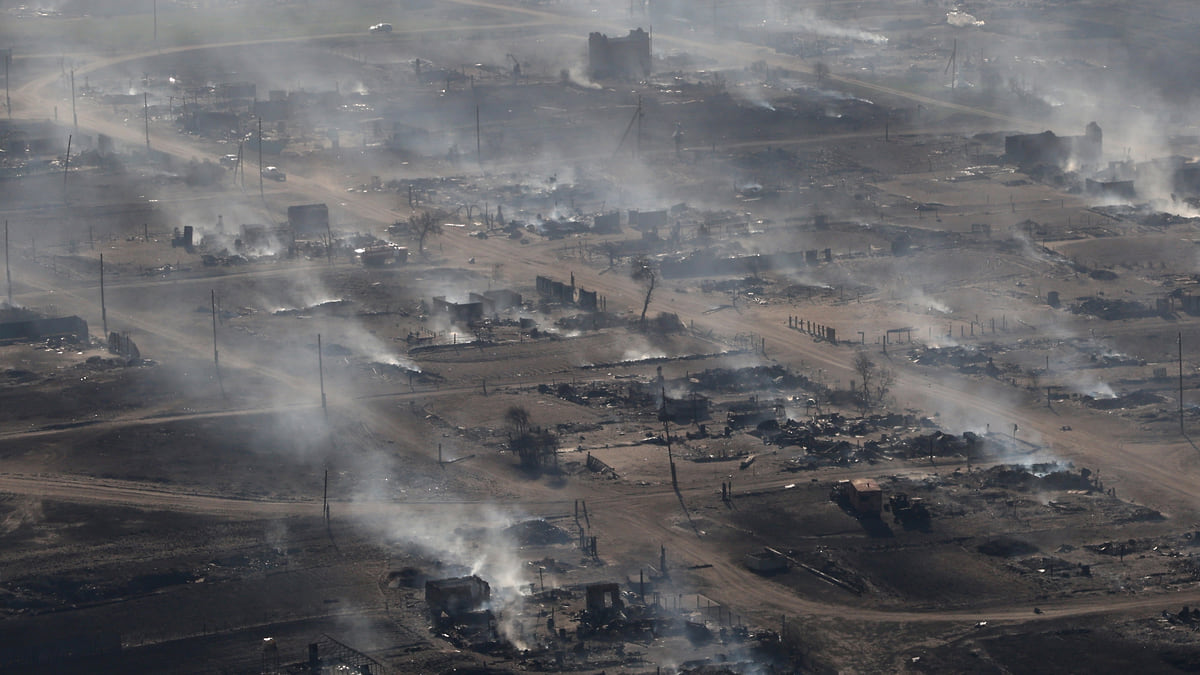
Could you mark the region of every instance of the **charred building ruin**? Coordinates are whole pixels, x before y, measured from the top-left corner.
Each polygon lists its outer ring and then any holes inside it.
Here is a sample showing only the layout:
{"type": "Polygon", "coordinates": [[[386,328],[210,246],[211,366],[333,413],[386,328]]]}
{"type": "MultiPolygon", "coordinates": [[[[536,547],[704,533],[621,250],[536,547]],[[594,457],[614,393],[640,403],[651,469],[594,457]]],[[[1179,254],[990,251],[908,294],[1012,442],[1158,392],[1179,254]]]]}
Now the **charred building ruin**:
{"type": "Polygon", "coordinates": [[[323,203],[318,204],[300,205],[288,207],[288,223],[297,239],[301,239],[324,236],[328,233],[330,225],[328,206],[323,203]]]}
{"type": "Polygon", "coordinates": [[[640,27],[629,32],[628,36],[620,38],[612,38],[595,31],[588,36],[589,75],[594,78],[637,79],[648,77],[651,72],[651,60],[650,35],[640,27]]]}
{"type": "Polygon", "coordinates": [[[584,310],[593,312],[606,310],[606,298],[595,291],[589,291],[575,286],[573,274],[570,284],[539,275],[536,279],[536,286],[540,297],[545,301],[567,305],[573,304],[584,310]]]}
{"type": "Polygon", "coordinates": [[[0,323],[0,343],[41,340],[47,338],[63,338],[69,341],[86,343],[89,339],[88,326],[86,321],[77,316],[13,321],[0,323]]]}
{"type": "Polygon", "coordinates": [[[1044,164],[1064,167],[1073,161],[1081,165],[1092,166],[1099,164],[1102,158],[1102,131],[1097,123],[1091,122],[1086,127],[1083,136],[1059,137],[1051,131],[1046,131],[1039,134],[1024,134],[1005,137],[1005,153],[1008,161],[1021,166],[1033,166],[1044,164]]]}
{"type": "Polygon", "coordinates": [[[425,585],[425,599],[430,612],[435,616],[444,614],[452,618],[482,610],[490,599],[490,585],[478,576],[462,577],[427,581],[425,585]]]}

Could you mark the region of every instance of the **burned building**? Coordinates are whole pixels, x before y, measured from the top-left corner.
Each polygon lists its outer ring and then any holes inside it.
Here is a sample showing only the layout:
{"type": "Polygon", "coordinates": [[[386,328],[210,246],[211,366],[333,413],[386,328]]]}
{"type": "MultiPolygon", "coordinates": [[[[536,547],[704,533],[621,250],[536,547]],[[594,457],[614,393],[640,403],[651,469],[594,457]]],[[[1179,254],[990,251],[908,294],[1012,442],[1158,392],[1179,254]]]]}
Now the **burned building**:
{"type": "Polygon", "coordinates": [[[588,291],[582,288],[577,288],[574,283],[574,274],[569,284],[540,275],[536,277],[536,284],[538,293],[541,299],[547,302],[569,305],[573,304],[584,310],[593,312],[606,311],[606,298],[595,291],[588,291]]]}
{"type": "Polygon", "coordinates": [[[297,239],[301,239],[324,236],[329,232],[330,224],[328,207],[323,203],[318,204],[300,205],[288,207],[288,223],[297,239]]]}
{"type": "Polygon", "coordinates": [[[61,127],[56,123],[47,121],[11,120],[0,120],[0,152],[5,153],[8,158],[18,158],[27,154],[35,156],[61,154],[65,150],[68,132],[65,127],[61,127]]]}
{"type": "Polygon", "coordinates": [[[628,221],[630,226],[640,231],[645,232],[656,231],[661,228],[666,228],[668,224],[668,213],[666,210],[644,211],[639,211],[630,209],[628,215],[628,221]]]}
{"type": "Polygon", "coordinates": [[[599,307],[598,298],[598,293],[595,291],[587,291],[581,288],[578,292],[578,298],[577,305],[582,309],[586,311],[598,311],[599,307]]]}
{"type": "Polygon", "coordinates": [[[196,133],[208,135],[223,135],[236,133],[239,127],[239,121],[236,113],[216,111],[197,111],[189,119],[187,125],[188,130],[196,133]]]}
{"type": "Polygon", "coordinates": [[[489,314],[506,310],[512,308],[521,306],[523,299],[520,293],[507,289],[496,289],[485,291],[481,296],[486,303],[484,308],[487,308],[489,314]]]}
{"type": "Polygon", "coordinates": [[[1088,194],[1103,197],[1109,197],[1132,200],[1137,196],[1133,180],[1110,181],[1096,180],[1088,178],[1085,182],[1085,189],[1088,194]]]}
{"type": "Polygon", "coordinates": [[[239,101],[254,101],[257,99],[256,90],[256,84],[251,82],[230,82],[218,84],[216,88],[216,94],[219,99],[228,104],[232,104],[239,101]]]}
{"type": "Polygon", "coordinates": [[[660,409],[660,416],[680,424],[689,423],[697,423],[710,417],[710,399],[697,393],[693,393],[679,399],[668,396],[662,399],[660,409]]]}
{"type": "Polygon", "coordinates": [[[1098,124],[1091,122],[1086,126],[1084,135],[1060,137],[1048,130],[1039,134],[1024,134],[1005,137],[1005,153],[1007,160],[1020,166],[1033,166],[1044,164],[1065,167],[1073,162],[1085,166],[1095,166],[1102,160],[1102,131],[1098,124]]]}
{"type": "Polygon", "coordinates": [[[551,302],[555,302],[563,304],[570,304],[574,303],[574,285],[569,285],[551,278],[540,275],[536,277],[536,285],[539,295],[551,302]]]}
{"type": "Polygon", "coordinates": [[[607,214],[599,214],[594,217],[592,231],[598,234],[615,234],[620,233],[620,214],[618,210],[607,214]]]}
{"type": "Polygon", "coordinates": [[[87,342],[89,338],[87,322],[78,316],[69,316],[56,318],[15,321],[0,323],[0,342],[35,340],[59,337],[75,342],[87,342]]]}
{"type": "Polygon", "coordinates": [[[239,251],[248,249],[259,250],[279,248],[290,249],[294,244],[292,228],[286,225],[282,226],[270,226],[262,224],[244,224],[240,225],[239,251]]]}
{"type": "Polygon", "coordinates": [[[586,601],[586,607],[589,612],[601,612],[612,609],[619,610],[624,606],[621,596],[620,587],[618,583],[595,583],[585,587],[586,601]]]}
{"type": "Polygon", "coordinates": [[[481,320],[485,313],[483,299],[477,300],[473,298],[466,302],[459,302],[449,301],[443,296],[434,296],[433,301],[433,314],[449,317],[451,321],[459,323],[469,323],[481,320]]]}
{"type": "Polygon", "coordinates": [[[276,100],[272,99],[267,101],[254,101],[253,104],[254,115],[258,118],[265,122],[278,122],[288,120],[291,116],[291,105],[289,101],[285,100],[276,100]]]}
{"type": "Polygon", "coordinates": [[[630,31],[626,37],[611,38],[599,32],[590,33],[588,43],[589,73],[592,78],[639,79],[647,77],[651,74],[651,52],[650,35],[640,27],[630,31]]]}
{"type": "Polygon", "coordinates": [[[478,576],[470,576],[427,581],[425,585],[425,599],[430,612],[435,616],[445,614],[452,618],[484,609],[490,598],[490,585],[478,576]]]}

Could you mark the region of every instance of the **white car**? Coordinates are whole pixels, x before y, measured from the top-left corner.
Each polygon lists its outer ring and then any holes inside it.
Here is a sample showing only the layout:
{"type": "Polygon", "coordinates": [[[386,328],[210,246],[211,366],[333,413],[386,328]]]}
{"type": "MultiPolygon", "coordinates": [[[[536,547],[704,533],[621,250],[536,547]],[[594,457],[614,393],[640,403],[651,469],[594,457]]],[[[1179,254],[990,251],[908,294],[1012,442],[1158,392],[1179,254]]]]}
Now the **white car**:
{"type": "Polygon", "coordinates": [[[389,23],[381,23],[373,25],[368,29],[372,33],[391,33],[393,29],[392,25],[389,23]]]}
{"type": "Polygon", "coordinates": [[[268,166],[262,169],[262,176],[265,178],[281,182],[286,181],[286,174],[277,167],[273,166],[268,166]]]}

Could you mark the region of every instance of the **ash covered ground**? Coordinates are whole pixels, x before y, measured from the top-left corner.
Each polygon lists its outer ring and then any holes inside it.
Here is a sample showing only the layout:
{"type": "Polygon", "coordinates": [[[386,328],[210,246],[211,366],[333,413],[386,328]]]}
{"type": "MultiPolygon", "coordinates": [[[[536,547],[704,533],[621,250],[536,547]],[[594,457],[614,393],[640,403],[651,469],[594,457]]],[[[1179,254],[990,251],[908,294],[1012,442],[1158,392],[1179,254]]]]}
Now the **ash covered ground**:
{"type": "Polygon", "coordinates": [[[623,673],[912,672],[1114,669],[1190,671],[1200,659],[1200,545],[1195,494],[1198,164],[1188,69],[1196,9],[1184,3],[993,3],[980,6],[666,2],[607,7],[575,3],[157,3],[114,2],[3,6],[7,119],[0,120],[0,190],[7,284],[0,313],[0,670],[72,672],[619,672],[623,673]]]}

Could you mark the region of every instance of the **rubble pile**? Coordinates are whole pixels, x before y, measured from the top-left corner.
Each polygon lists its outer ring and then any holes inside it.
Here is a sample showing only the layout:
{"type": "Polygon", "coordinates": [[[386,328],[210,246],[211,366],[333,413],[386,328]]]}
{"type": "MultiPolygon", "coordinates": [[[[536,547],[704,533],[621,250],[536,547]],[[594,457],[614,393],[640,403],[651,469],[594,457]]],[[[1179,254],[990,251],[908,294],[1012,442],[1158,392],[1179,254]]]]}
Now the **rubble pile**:
{"type": "Polygon", "coordinates": [[[1128,394],[1107,398],[1095,398],[1086,396],[1082,399],[1087,406],[1102,410],[1110,410],[1160,404],[1166,400],[1163,396],[1147,391],[1136,391],[1128,394]]]}
{"type": "Polygon", "coordinates": [[[996,487],[1016,490],[1021,492],[1072,490],[1092,491],[1098,489],[1098,483],[1093,480],[1091,472],[1085,468],[1078,471],[1069,470],[1056,463],[1040,463],[1028,466],[1016,465],[997,465],[982,471],[981,483],[983,487],[996,487]]]}
{"type": "Polygon", "coordinates": [[[791,371],[780,365],[747,367],[735,369],[721,368],[709,369],[696,373],[690,373],[688,382],[695,391],[732,392],[757,391],[766,389],[779,390],[796,390],[813,391],[816,385],[805,376],[791,371]]]}
{"type": "Polygon", "coordinates": [[[1118,320],[1158,316],[1159,312],[1154,306],[1135,301],[1096,296],[1092,296],[1080,300],[1069,307],[1071,312],[1079,315],[1092,316],[1105,320],[1118,320]]]}
{"type": "Polygon", "coordinates": [[[653,406],[656,401],[652,387],[644,383],[631,381],[627,382],[590,382],[579,386],[564,382],[553,386],[545,384],[538,385],[539,394],[556,396],[561,399],[580,405],[589,406],[594,404],[600,406],[616,405],[632,407],[640,407],[653,406]]]}
{"type": "Polygon", "coordinates": [[[978,455],[982,449],[984,440],[969,430],[960,436],[936,431],[929,434],[882,441],[878,443],[869,442],[864,445],[875,451],[909,458],[939,456],[957,456],[972,457],[978,455]]]}
{"type": "Polygon", "coordinates": [[[545,546],[571,543],[573,539],[567,532],[558,527],[547,522],[543,519],[535,519],[514,524],[504,529],[503,534],[512,540],[519,546],[545,546]]]}

